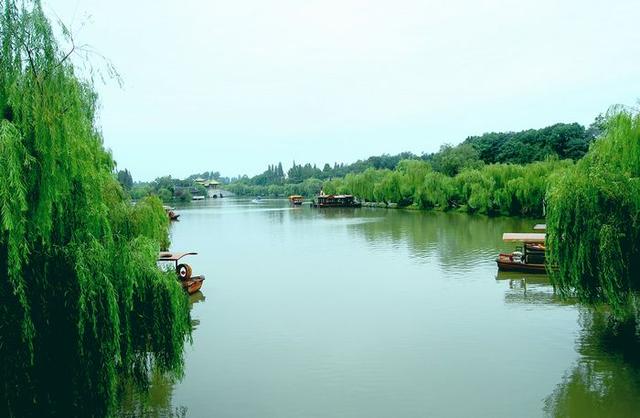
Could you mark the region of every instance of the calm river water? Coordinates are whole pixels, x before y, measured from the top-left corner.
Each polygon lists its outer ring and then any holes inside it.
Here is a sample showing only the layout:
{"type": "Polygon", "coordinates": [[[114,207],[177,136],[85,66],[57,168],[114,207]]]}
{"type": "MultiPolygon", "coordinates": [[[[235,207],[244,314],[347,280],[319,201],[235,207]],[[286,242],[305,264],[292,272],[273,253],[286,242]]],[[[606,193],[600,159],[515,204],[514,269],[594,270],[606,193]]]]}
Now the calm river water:
{"type": "Polygon", "coordinates": [[[494,257],[499,251],[513,249],[501,242],[502,232],[529,232],[536,221],[401,210],[292,208],[284,200],[266,200],[259,204],[237,198],[198,202],[180,210],[181,221],[172,225],[172,250],[200,252],[189,260],[195,273],[207,276],[202,292],[192,297],[193,342],[185,352],[185,378],[174,384],[157,376],[145,407],[131,400],[123,405],[122,415],[173,415],[195,417],[348,417],[442,417],[635,416],[640,413],[640,367],[626,356],[601,344],[602,320],[570,303],[559,300],[544,277],[497,273],[494,257]]]}

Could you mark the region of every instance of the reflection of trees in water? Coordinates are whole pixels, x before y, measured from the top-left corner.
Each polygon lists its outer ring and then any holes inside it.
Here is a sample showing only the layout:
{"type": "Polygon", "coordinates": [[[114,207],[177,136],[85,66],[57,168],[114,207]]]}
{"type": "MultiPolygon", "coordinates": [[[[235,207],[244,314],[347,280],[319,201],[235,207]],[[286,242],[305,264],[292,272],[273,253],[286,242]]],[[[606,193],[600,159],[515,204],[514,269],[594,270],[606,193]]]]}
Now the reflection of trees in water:
{"type": "MultiPolygon", "coordinates": [[[[157,369],[150,372],[145,372],[151,377],[147,380],[143,379],[145,383],[142,385],[138,382],[132,379],[127,380],[120,385],[119,394],[119,407],[118,416],[130,418],[145,417],[186,417],[188,408],[184,406],[172,407],[172,397],[175,384],[180,380],[181,374],[164,373],[157,369]]],[[[189,305],[192,309],[194,304],[202,303],[207,299],[202,292],[199,291],[189,296],[189,305]]],[[[192,318],[191,322],[193,331],[195,331],[200,323],[199,319],[192,318]]]]}
{"type": "MultiPolygon", "coordinates": [[[[531,231],[535,221],[529,219],[509,218],[489,218],[485,216],[454,213],[396,210],[364,210],[352,211],[352,216],[366,219],[371,218],[372,222],[359,222],[349,226],[363,235],[367,241],[378,243],[382,240],[387,240],[394,244],[405,244],[416,257],[425,258],[436,255],[444,267],[464,268],[477,263],[478,260],[491,262],[498,251],[505,250],[513,250],[513,245],[505,245],[502,241],[502,234],[506,232],[531,231]]],[[[324,217],[344,217],[346,212],[324,211],[324,217]]]]}
{"type": "Polygon", "coordinates": [[[640,417],[640,340],[636,323],[632,320],[622,324],[613,323],[607,313],[583,310],[581,314],[582,331],[578,341],[578,350],[582,357],[566,374],[562,381],[545,401],[545,412],[548,416],[563,417],[640,417]]]}
{"type": "Polygon", "coordinates": [[[177,380],[169,376],[158,371],[152,373],[149,387],[141,388],[133,382],[129,381],[123,384],[120,391],[120,408],[117,416],[130,418],[145,417],[185,417],[187,414],[187,408],[183,406],[173,408],[171,404],[173,389],[177,380]]]}
{"type": "MultiPolygon", "coordinates": [[[[545,401],[545,415],[558,417],[640,417],[640,340],[635,322],[631,321],[622,324],[613,322],[605,312],[581,308],[580,314],[581,332],[577,342],[577,350],[581,357],[577,362],[565,375],[562,381],[545,401]]],[[[516,273],[498,273],[495,279],[508,282],[509,286],[505,293],[505,302],[521,305],[568,305],[576,303],[575,299],[564,300],[555,294],[547,276],[516,273]]]]}

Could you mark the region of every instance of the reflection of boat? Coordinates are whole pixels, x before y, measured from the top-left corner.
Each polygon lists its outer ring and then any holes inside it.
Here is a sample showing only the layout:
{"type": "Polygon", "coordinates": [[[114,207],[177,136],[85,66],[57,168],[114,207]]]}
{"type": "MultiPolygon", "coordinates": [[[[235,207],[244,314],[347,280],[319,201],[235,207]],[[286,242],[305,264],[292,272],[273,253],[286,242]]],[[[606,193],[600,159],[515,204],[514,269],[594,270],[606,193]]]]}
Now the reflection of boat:
{"type": "Polygon", "coordinates": [[[177,276],[180,281],[182,286],[190,295],[200,290],[205,279],[204,275],[192,276],[192,270],[190,265],[183,263],[178,264],[178,261],[182,258],[188,255],[198,255],[194,252],[186,253],[180,253],[160,252],[158,256],[158,261],[167,262],[174,262],[177,276]]]}
{"type": "Polygon", "coordinates": [[[197,291],[189,295],[189,301],[192,305],[198,303],[205,301],[205,297],[202,293],[201,291],[197,291]]]}
{"type": "Polygon", "coordinates": [[[294,205],[299,206],[303,204],[304,198],[303,196],[299,195],[292,195],[290,196],[289,197],[289,202],[294,205]]]}
{"type": "Polygon", "coordinates": [[[317,197],[313,204],[314,207],[322,208],[327,207],[360,207],[361,203],[355,199],[354,195],[326,195],[322,194],[317,197]]]}
{"type": "Polygon", "coordinates": [[[511,282],[522,281],[526,281],[527,284],[544,285],[551,285],[550,278],[546,275],[542,275],[534,273],[526,273],[514,271],[508,271],[498,270],[495,279],[498,281],[506,281],[511,282]]]}
{"type": "Polygon", "coordinates": [[[164,207],[166,213],[170,220],[175,221],[179,219],[180,214],[176,213],[174,208],[167,206],[163,206],[163,209],[164,207]]]}
{"type": "Polygon", "coordinates": [[[503,241],[508,242],[518,242],[523,243],[523,247],[517,247],[515,252],[509,253],[500,253],[496,259],[499,270],[506,271],[513,271],[533,273],[546,273],[545,258],[545,249],[544,245],[545,239],[545,234],[541,233],[505,233],[503,236],[503,241]]]}

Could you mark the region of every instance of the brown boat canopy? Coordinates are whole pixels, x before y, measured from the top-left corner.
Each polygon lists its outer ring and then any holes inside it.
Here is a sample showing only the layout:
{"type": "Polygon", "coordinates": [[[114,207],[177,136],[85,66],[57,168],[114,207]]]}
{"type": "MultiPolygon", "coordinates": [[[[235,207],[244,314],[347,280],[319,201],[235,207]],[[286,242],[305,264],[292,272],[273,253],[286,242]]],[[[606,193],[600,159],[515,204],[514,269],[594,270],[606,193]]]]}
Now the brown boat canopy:
{"type": "Polygon", "coordinates": [[[176,262],[182,258],[188,255],[197,255],[197,252],[178,253],[164,252],[160,252],[158,256],[158,261],[174,261],[176,262]]]}
{"type": "Polygon", "coordinates": [[[514,242],[535,243],[544,243],[546,234],[542,233],[503,233],[503,241],[508,242],[514,242]]]}
{"type": "Polygon", "coordinates": [[[536,224],[533,229],[539,231],[546,231],[546,224],[536,224]]]}

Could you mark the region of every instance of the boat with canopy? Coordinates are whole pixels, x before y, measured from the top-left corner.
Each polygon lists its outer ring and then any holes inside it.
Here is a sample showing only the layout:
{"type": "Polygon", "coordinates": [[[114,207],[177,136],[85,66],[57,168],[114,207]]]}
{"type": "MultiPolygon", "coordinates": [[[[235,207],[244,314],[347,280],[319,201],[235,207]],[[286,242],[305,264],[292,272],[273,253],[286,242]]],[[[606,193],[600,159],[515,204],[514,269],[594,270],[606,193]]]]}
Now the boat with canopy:
{"type": "Polygon", "coordinates": [[[503,242],[511,242],[523,244],[517,247],[515,252],[509,253],[500,253],[496,259],[499,270],[504,271],[513,271],[529,273],[546,273],[545,258],[545,240],[546,234],[542,233],[503,233],[503,242]]]}

